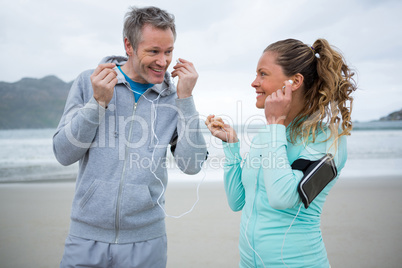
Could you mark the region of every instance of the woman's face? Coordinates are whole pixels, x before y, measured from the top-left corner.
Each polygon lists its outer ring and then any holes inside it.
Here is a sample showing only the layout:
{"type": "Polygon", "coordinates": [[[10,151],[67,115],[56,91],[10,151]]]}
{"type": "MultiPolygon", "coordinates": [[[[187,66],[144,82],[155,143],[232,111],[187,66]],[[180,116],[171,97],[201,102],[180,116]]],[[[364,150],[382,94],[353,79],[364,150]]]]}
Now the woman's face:
{"type": "Polygon", "coordinates": [[[259,60],[257,67],[257,72],[255,80],[252,82],[251,86],[256,89],[256,95],[257,93],[256,102],[256,107],[262,109],[265,107],[265,98],[284,86],[284,82],[290,78],[286,77],[282,71],[282,67],[276,64],[276,53],[268,51],[264,53],[259,60]]]}

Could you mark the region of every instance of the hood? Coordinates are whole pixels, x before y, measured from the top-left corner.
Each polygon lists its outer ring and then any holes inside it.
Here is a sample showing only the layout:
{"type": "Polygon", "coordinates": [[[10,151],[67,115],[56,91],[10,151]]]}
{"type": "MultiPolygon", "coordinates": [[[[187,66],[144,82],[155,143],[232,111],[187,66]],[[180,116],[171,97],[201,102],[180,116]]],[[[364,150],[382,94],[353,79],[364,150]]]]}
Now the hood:
{"type": "MultiPolygon", "coordinates": [[[[176,92],[176,88],[172,81],[172,80],[171,76],[169,72],[165,72],[164,82],[160,84],[155,84],[151,89],[162,96],[167,96],[172,94],[176,92]]],[[[114,63],[117,65],[123,65],[127,62],[128,58],[124,56],[107,56],[101,60],[100,64],[105,63],[114,63]]],[[[118,83],[125,83],[127,82],[123,74],[116,68],[115,69],[118,74],[117,79],[118,77],[118,83]]]]}

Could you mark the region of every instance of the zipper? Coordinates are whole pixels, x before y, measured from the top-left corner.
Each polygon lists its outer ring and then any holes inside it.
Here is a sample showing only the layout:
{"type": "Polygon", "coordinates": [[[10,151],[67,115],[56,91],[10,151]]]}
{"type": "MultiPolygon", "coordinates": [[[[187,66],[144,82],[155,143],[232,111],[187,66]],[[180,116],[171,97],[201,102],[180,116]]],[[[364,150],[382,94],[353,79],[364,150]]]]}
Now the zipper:
{"type": "MultiPolygon", "coordinates": [[[[120,179],[118,196],[116,208],[115,226],[116,230],[115,243],[116,245],[118,242],[120,227],[120,220],[119,222],[120,215],[120,211],[121,197],[125,178],[125,174],[127,161],[128,157],[128,147],[126,144],[125,149],[125,156],[122,174],[120,179]]],[[[130,128],[128,140],[129,142],[131,141],[132,129],[133,120],[135,115],[137,106],[137,102],[135,102],[134,105],[133,112],[130,124],[130,128]]]]}
{"type": "MultiPolygon", "coordinates": [[[[125,179],[125,175],[126,167],[128,156],[128,146],[125,146],[125,156],[122,174],[121,179],[120,177],[119,189],[116,208],[115,227],[116,231],[115,240],[115,244],[117,244],[119,240],[120,224],[120,212],[121,196],[125,179]]],[[[135,98],[134,94],[133,96],[134,100],[134,105],[133,112],[130,124],[130,129],[129,134],[128,141],[131,141],[132,129],[133,120],[136,112],[138,102],[141,100],[146,93],[152,89],[148,88],[139,98],[136,103],[135,98]]],[[[130,86],[126,83],[122,83],[133,93],[134,93],[130,86]]]]}
{"type": "Polygon", "coordinates": [[[254,259],[254,267],[258,267],[257,265],[256,254],[258,254],[255,247],[255,232],[257,220],[258,213],[257,204],[259,185],[259,178],[260,170],[259,170],[256,181],[255,186],[255,194],[254,198],[252,215],[254,215],[254,219],[252,233],[252,243],[254,259]]]}

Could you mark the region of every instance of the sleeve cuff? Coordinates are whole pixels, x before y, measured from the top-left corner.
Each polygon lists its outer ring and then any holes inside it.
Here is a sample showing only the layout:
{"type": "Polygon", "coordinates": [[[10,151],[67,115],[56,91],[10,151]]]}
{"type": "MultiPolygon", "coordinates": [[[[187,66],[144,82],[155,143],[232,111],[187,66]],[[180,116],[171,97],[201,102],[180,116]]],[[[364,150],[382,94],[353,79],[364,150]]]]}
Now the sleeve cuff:
{"type": "Polygon", "coordinates": [[[197,114],[194,101],[193,96],[190,96],[190,97],[182,99],[176,99],[176,105],[178,108],[182,113],[184,117],[190,117],[197,114]]]}
{"type": "Polygon", "coordinates": [[[82,109],[82,113],[86,119],[90,122],[94,124],[99,124],[102,119],[104,118],[106,111],[106,109],[100,105],[99,104],[96,100],[92,97],[89,101],[82,109]]]}
{"type": "Polygon", "coordinates": [[[230,143],[222,142],[223,146],[223,148],[226,158],[227,162],[231,163],[235,162],[239,162],[243,159],[241,159],[240,148],[240,142],[234,143],[230,143]]]}

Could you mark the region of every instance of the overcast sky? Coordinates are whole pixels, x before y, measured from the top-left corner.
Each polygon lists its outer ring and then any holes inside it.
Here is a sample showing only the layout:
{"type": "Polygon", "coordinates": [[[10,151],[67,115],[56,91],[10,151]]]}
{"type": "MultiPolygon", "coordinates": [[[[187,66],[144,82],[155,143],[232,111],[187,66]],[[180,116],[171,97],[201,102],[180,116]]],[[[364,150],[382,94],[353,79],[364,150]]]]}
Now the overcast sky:
{"type": "Polygon", "coordinates": [[[117,0],[14,0],[0,2],[0,49],[3,62],[0,74],[0,81],[15,82],[24,77],[42,78],[47,75],[55,75],[67,82],[72,81],[82,71],[95,67],[105,55],[124,55],[122,36],[123,17],[130,5],[146,6],[151,5],[158,6],[174,14],[176,18],[178,37],[175,44],[174,57],[181,57],[193,62],[200,76],[194,94],[198,110],[202,116],[215,114],[230,118],[236,123],[243,123],[255,115],[262,117],[262,111],[255,108],[255,90],[251,87],[258,59],[266,45],[281,39],[296,38],[310,45],[318,38],[325,38],[343,52],[348,64],[356,70],[359,89],[355,94],[352,119],[363,121],[377,119],[402,108],[402,51],[402,0],[280,0],[204,0],[200,1],[176,0],[135,1],[117,0]]]}

